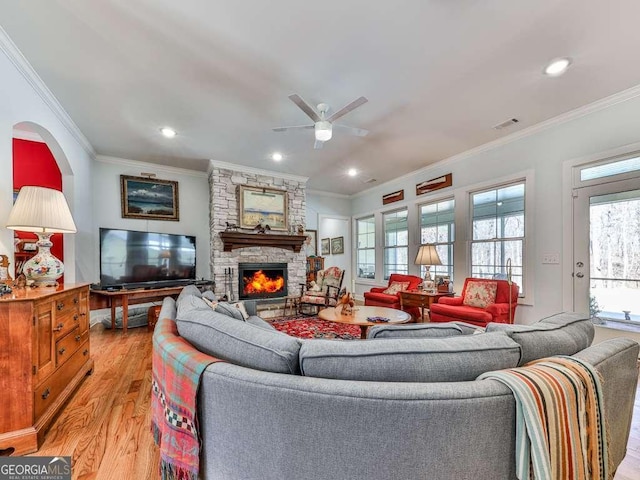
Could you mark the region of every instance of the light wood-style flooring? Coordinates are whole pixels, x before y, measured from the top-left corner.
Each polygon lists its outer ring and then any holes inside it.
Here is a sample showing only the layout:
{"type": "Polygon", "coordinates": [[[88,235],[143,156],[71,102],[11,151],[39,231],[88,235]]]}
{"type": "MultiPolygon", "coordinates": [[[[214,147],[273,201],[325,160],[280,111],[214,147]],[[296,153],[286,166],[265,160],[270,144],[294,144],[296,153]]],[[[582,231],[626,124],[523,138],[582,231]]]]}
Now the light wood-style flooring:
{"type": "MultiPolygon", "coordinates": [[[[103,479],[132,480],[157,479],[159,455],[150,432],[151,336],[146,328],[131,329],[126,336],[119,330],[112,332],[99,325],[91,329],[91,348],[95,366],[93,374],[88,376],[63,410],[48,432],[44,443],[37,455],[72,456],[74,479],[103,479]]],[[[618,469],[614,480],[640,480],[640,390],[636,396],[633,424],[626,458],[618,469]]]]}

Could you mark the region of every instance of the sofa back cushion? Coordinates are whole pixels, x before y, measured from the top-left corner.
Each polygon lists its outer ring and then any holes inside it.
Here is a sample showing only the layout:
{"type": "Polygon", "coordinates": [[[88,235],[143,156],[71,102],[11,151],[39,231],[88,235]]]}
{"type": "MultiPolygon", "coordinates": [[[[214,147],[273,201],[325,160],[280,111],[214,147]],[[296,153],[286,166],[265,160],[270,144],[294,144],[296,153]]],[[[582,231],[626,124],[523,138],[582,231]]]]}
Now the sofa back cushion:
{"type": "Polygon", "coordinates": [[[440,338],[461,335],[463,335],[463,329],[451,321],[447,323],[435,323],[417,324],[395,325],[377,325],[370,328],[367,335],[368,339],[395,338],[440,338]]]}
{"type": "Polygon", "coordinates": [[[522,355],[520,366],[537,359],[555,355],[572,355],[586,348],[592,343],[594,335],[594,328],[593,323],[588,316],[576,313],[560,313],[544,319],[532,325],[513,325],[498,323],[489,323],[486,328],[486,332],[496,332],[500,331],[505,333],[522,347],[522,355]]]}
{"type": "Polygon", "coordinates": [[[298,359],[301,341],[277,331],[259,327],[247,322],[237,320],[208,308],[207,310],[192,310],[187,317],[177,317],[177,326],[179,334],[196,348],[202,352],[235,364],[264,371],[280,373],[295,374],[299,373],[298,359]]]}
{"type": "Polygon", "coordinates": [[[300,368],[303,375],[315,377],[349,380],[393,382],[449,382],[470,381],[486,371],[515,367],[520,360],[520,346],[502,333],[459,336],[447,338],[365,340],[354,342],[343,342],[328,340],[315,340],[303,343],[300,352],[300,368]]]}

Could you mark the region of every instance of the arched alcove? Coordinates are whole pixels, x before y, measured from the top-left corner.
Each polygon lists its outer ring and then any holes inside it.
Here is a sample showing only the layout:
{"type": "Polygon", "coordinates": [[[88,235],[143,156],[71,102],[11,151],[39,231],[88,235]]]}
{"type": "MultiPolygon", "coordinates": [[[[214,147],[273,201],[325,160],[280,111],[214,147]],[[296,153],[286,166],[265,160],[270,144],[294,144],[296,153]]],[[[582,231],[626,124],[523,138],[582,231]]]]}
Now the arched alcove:
{"type": "MultiPolygon", "coordinates": [[[[25,185],[33,185],[53,188],[64,192],[73,216],[73,173],[68,159],[59,143],[47,129],[34,122],[27,121],[16,123],[13,127],[13,169],[14,191],[25,185]]],[[[61,279],[72,283],[75,279],[74,239],[72,234],[65,238],[60,234],[56,234],[52,239],[54,246],[51,252],[65,263],[65,276],[61,279]]],[[[18,234],[21,239],[36,238],[34,234],[23,232],[18,234]]],[[[16,268],[24,256],[16,253],[16,268]]]]}

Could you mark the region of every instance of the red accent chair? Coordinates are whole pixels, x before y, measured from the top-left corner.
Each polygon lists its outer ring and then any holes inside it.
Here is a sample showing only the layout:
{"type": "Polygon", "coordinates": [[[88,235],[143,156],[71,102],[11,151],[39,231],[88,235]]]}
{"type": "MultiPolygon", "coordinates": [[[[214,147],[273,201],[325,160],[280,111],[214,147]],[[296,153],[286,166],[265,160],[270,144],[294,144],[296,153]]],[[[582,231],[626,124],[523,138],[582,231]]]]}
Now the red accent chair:
{"type": "Polygon", "coordinates": [[[455,297],[441,297],[430,309],[430,318],[432,322],[442,322],[461,321],[484,327],[490,322],[505,323],[514,323],[519,290],[518,284],[512,283],[511,288],[511,305],[509,299],[509,283],[505,280],[474,278],[466,278],[461,296],[455,297]],[[477,282],[497,282],[495,302],[484,308],[476,307],[463,304],[467,287],[470,281],[477,282]]]}
{"type": "MultiPolygon", "coordinates": [[[[388,283],[388,287],[374,287],[368,292],[364,292],[365,306],[376,306],[400,309],[400,294],[391,295],[383,293],[393,282],[409,282],[409,287],[405,290],[411,291],[417,290],[418,286],[423,282],[422,278],[413,275],[391,274],[388,283]]],[[[405,310],[415,318],[419,318],[420,312],[418,307],[412,307],[405,310]]]]}

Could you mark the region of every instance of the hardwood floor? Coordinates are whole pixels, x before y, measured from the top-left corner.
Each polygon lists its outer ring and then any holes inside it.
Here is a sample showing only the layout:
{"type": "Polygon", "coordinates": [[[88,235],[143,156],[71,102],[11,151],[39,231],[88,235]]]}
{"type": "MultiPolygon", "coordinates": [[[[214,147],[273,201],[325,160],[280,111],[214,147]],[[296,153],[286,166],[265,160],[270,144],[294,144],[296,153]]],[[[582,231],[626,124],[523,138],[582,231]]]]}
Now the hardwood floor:
{"type": "MultiPolygon", "coordinates": [[[[88,376],[63,410],[47,434],[43,445],[36,455],[72,456],[74,479],[94,479],[141,480],[158,478],[157,469],[159,453],[153,442],[150,427],[151,341],[151,333],[145,328],[130,329],[125,337],[119,329],[114,333],[99,325],[91,329],[91,350],[95,363],[94,374],[88,376]]],[[[627,455],[618,469],[614,480],[640,480],[640,390],[636,396],[633,422],[627,455]]]]}

